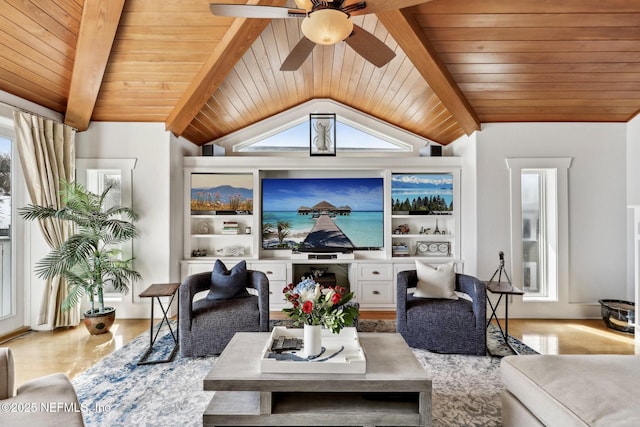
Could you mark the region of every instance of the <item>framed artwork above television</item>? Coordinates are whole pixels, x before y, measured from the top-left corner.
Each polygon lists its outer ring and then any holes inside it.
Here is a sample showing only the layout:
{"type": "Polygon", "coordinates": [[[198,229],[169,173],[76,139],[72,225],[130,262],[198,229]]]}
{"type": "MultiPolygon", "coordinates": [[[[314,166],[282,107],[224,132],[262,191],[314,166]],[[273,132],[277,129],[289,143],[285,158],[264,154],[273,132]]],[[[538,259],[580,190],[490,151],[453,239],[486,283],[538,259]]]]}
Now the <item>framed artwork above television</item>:
{"type": "Polygon", "coordinates": [[[336,156],[336,114],[316,113],[312,113],[310,116],[310,156],[336,156]]]}
{"type": "Polygon", "coordinates": [[[392,208],[392,213],[395,215],[407,214],[412,215],[451,215],[453,212],[454,201],[453,174],[449,173],[417,173],[415,174],[392,174],[391,184],[392,208]]]}
{"type": "Polygon", "coordinates": [[[249,214],[253,214],[253,174],[198,173],[191,173],[190,203],[191,215],[249,214]]]}

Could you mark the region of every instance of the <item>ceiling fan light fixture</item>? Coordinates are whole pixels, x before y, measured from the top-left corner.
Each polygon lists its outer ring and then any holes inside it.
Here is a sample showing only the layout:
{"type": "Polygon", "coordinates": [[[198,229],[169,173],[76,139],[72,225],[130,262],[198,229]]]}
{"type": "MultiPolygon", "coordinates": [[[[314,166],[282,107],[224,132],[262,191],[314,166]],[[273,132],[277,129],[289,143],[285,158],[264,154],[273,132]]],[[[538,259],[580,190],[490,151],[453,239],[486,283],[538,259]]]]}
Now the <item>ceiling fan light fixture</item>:
{"type": "Polygon", "coordinates": [[[336,9],[321,9],[310,13],[303,21],[301,25],[302,33],[310,40],[317,44],[326,45],[332,45],[344,40],[353,32],[353,24],[346,13],[336,9]]]}

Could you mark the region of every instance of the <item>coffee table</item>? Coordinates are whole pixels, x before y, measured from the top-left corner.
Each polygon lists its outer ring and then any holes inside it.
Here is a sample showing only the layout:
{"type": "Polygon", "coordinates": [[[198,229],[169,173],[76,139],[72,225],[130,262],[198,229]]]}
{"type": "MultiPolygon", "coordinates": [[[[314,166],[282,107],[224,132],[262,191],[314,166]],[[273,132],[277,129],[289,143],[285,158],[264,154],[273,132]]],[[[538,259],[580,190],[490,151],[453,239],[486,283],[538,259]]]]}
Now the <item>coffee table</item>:
{"type": "Polygon", "coordinates": [[[359,333],[360,343],[366,355],[366,374],[297,374],[261,373],[259,361],[271,333],[237,333],[229,343],[203,382],[204,390],[216,391],[203,416],[203,426],[243,425],[280,426],[288,425],[307,426],[431,426],[432,381],[399,333],[359,333]]]}

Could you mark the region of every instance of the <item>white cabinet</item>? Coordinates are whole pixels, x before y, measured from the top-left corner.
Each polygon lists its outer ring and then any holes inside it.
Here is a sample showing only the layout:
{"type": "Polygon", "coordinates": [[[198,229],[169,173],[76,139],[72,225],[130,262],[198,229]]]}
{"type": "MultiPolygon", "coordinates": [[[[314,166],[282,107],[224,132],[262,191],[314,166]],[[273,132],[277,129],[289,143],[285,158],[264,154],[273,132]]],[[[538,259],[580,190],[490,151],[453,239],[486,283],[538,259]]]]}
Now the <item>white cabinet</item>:
{"type": "Polygon", "coordinates": [[[395,309],[395,296],[393,274],[393,265],[390,263],[358,263],[357,268],[358,274],[356,287],[356,297],[358,301],[363,309],[395,309]]]}
{"type": "Polygon", "coordinates": [[[264,263],[260,262],[251,262],[248,266],[249,269],[263,272],[267,277],[269,281],[269,305],[271,311],[278,311],[285,307],[289,304],[284,297],[283,288],[291,282],[289,270],[291,270],[290,263],[286,262],[268,262],[264,263]]]}
{"type": "MultiPolygon", "coordinates": [[[[455,261],[461,273],[461,232],[460,179],[462,163],[459,158],[450,157],[428,158],[297,158],[230,156],[226,157],[184,157],[184,242],[182,268],[182,278],[200,272],[211,271],[216,259],[221,259],[229,268],[244,259],[250,269],[264,272],[270,283],[270,310],[278,311],[287,306],[282,290],[290,283],[295,283],[314,266],[322,266],[335,275],[335,282],[340,285],[348,284],[363,310],[394,310],[396,302],[396,278],[398,271],[415,268],[416,258],[430,265],[455,261]],[[336,178],[383,178],[380,196],[383,201],[384,247],[377,245],[347,254],[298,254],[289,249],[262,248],[262,217],[265,179],[336,178]]],[[[300,239],[292,222],[291,239],[300,239]]],[[[319,199],[332,196],[329,189],[319,199]]],[[[283,192],[281,197],[294,197],[288,192],[283,192]]],[[[349,206],[351,199],[340,203],[349,206]]]]}

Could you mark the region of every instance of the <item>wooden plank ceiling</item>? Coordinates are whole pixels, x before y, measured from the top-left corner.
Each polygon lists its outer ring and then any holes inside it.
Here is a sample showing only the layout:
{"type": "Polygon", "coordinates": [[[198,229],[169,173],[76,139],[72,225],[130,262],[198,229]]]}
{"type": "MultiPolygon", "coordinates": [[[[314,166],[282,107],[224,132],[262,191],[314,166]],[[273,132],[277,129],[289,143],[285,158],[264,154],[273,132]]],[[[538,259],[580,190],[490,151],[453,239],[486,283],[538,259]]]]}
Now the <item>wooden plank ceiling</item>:
{"type": "MultiPolygon", "coordinates": [[[[640,111],[640,2],[625,0],[551,0],[434,0],[412,8],[353,17],[354,22],[376,35],[395,51],[397,56],[385,67],[377,69],[343,43],[328,47],[317,46],[308,60],[295,72],[279,72],[280,64],[302,36],[298,19],[236,19],[216,17],[209,12],[209,0],[124,0],[112,1],[94,0],[9,0],[0,2],[0,89],[65,114],[65,121],[83,131],[91,121],[139,121],[164,122],[168,129],[200,145],[315,98],[330,98],[419,135],[446,144],[491,122],[566,121],[627,122],[640,111]]],[[[252,0],[253,4],[287,4],[283,1],[252,0]]]]}

